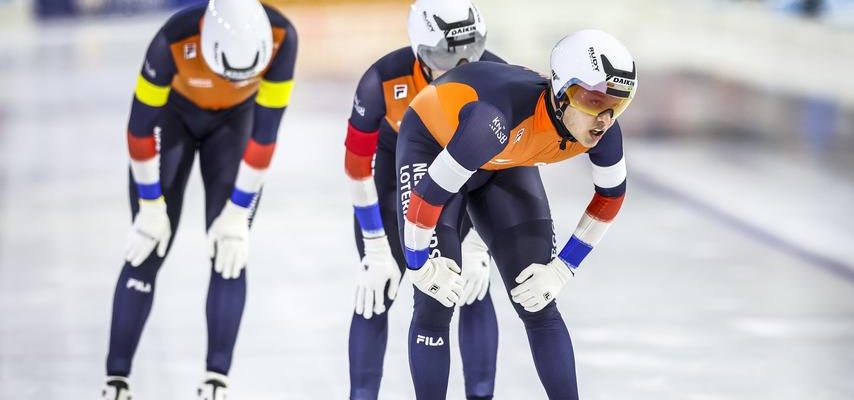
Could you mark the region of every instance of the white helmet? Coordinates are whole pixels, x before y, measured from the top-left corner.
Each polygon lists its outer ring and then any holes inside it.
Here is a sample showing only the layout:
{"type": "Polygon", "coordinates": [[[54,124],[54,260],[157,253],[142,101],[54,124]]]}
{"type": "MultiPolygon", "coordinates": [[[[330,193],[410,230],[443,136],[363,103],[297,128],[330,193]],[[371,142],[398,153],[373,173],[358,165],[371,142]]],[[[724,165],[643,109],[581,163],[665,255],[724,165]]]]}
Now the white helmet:
{"type": "Polygon", "coordinates": [[[597,30],[588,29],[579,31],[565,37],[557,43],[551,54],[552,86],[553,94],[557,100],[569,100],[570,105],[590,114],[596,115],[607,110],[612,110],[614,119],[624,111],[635,95],[637,88],[637,75],[634,59],[625,46],[610,34],[597,30]]]}
{"type": "Polygon", "coordinates": [[[244,80],[257,76],[266,68],[272,56],[273,46],[272,32],[269,19],[262,5],[256,0],[210,0],[201,26],[201,44],[203,58],[210,69],[219,75],[231,80],[244,80]]]}
{"type": "Polygon", "coordinates": [[[417,0],[411,6],[408,23],[408,29],[411,46],[415,55],[431,69],[447,71],[455,67],[464,59],[470,63],[479,60],[485,49],[486,35],[486,25],[477,7],[469,0],[417,0]]]}

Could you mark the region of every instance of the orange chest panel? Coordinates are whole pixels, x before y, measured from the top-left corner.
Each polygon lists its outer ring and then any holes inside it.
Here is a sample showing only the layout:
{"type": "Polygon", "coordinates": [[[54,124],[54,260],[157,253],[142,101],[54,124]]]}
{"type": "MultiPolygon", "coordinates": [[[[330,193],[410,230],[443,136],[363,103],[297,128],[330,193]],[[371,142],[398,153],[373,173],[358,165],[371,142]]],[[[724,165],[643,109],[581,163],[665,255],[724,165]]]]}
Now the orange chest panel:
{"type": "Polygon", "coordinates": [[[547,113],[544,101],[544,96],[540,96],[535,107],[534,113],[508,132],[509,142],[503,151],[488,162],[481,168],[488,170],[497,170],[519,166],[531,166],[555,163],[574,157],[587,151],[586,147],[576,142],[567,142],[565,151],[560,149],[561,138],[556,131],[547,113]]]}
{"type": "MultiPolygon", "coordinates": [[[[245,101],[257,91],[261,77],[265,73],[266,69],[257,77],[245,81],[233,82],[221,77],[209,69],[202,57],[200,42],[200,35],[195,35],[171,44],[171,52],[176,65],[177,72],[171,83],[172,88],[202,109],[217,110],[233,107],[245,101]]],[[[285,30],[281,28],[273,28],[274,45],[272,59],[274,59],[280,44],[285,37],[285,30]]]]}
{"type": "MultiPolygon", "coordinates": [[[[533,114],[511,129],[508,134],[509,142],[503,151],[486,163],[481,169],[490,170],[497,170],[521,166],[532,166],[559,162],[586,152],[587,148],[576,142],[568,142],[565,150],[560,149],[561,138],[555,130],[546,109],[542,94],[536,104],[533,114]]],[[[459,125],[458,115],[461,108],[470,102],[479,100],[475,90],[467,85],[459,83],[448,83],[438,86],[428,86],[410,105],[439,144],[446,147],[455,133],[459,125]]]]}
{"type": "Polygon", "coordinates": [[[400,124],[409,105],[420,91],[425,88],[428,84],[421,71],[420,65],[417,60],[414,65],[412,74],[403,76],[389,80],[383,81],[383,92],[386,110],[385,111],[385,119],[395,132],[399,131],[400,124]]]}

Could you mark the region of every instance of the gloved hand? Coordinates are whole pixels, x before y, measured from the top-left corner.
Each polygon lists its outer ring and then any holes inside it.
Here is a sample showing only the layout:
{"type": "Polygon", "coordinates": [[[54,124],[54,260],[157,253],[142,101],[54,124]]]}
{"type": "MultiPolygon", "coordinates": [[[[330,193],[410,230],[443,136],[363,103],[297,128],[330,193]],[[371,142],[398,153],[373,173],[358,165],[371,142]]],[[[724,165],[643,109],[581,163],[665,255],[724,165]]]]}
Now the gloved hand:
{"type": "Polygon", "coordinates": [[[363,268],[358,272],[356,280],[356,289],[355,312],[368,320],[375,314],[379,315],[386,311],[384,303],[384,291],[386,282],[389,282],[388,299],[395,299],[401,278],[401,273],[398,265],[394,259],[386,236],[363,239],[365,256],[362,260],[363,268]]]}
{"type": "Polygon", "coordinates": [[[546,265],[533,263],[526,268],[514,279],[519,285],[510,291],[513,301],[523,306],[526,311],[531,312],[539,311],[554,300],[566,283],[574,276],[574,272],[561,259],[556,257],[546,265]]]}
{"type": "Polygon", "coordinates": [[[489,284],[490,262],[490,256],[486,245],[475,230],[470,230],[468,234],[463,240],[461,249],[462,253],[462,277],[464,281],[464,286],[462,294],[462,299],[467,306],[471,304],[476,300],[483,300],[488,290],[489,284]]]}
{"type": "Polygon", "coordinates": [[[460,267],[453,260],[443,257],[428,259],[426,263],[419,269],[410,271],[410,279],[417,288],[447,307],[452,307],[459,301],[463,286],[463,280],[460,274],[460,267]]]}
{"type": "Polygon", "coordinates": [[[162,196],[154,200],[139,200],[139,211],[135,217],[131,231],[128,236],[125,254],[125,259],[134,267],[138,266],[149,257],[155,246],[157,246],[157,255],[161,258],[165,256],[172,232],[164,198],[162,196]]]}
{"type": "Polygon", "coordinates": [[[248,259],[249,245],[249,219],[250,209],[238,206],[229,200],[219,215],[214,221],[208,231],[209,253],[211,258],[215,258],[214,263],[214,270],[222,275],[224,279],[238,278],[248,259]]]}

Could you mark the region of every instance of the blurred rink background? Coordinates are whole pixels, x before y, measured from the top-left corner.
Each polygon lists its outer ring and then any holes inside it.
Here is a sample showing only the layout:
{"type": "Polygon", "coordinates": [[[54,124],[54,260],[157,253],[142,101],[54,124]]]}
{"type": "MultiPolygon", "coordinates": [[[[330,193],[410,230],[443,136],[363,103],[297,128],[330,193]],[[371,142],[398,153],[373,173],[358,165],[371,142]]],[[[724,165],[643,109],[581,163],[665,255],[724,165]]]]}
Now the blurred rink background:
{"type": "MultiPolygon", "coordinates": [[[[611,0],[598,2],[479,0],[489,28],[488,48],[511,62],[547,73],[550,47],[563,35],[588,26],[608,30],[624,41],[637,58],[640,82],[638,98],[622,118],[630,191],[617,222],[558,299],[573,339],[582,399],[854,399],[854,109],[854,1],[611,0]]],[[[0,0],[0,399],[96,399],[103,379],[112,295],[128,227],[126,126],[133,87],[149,40],[181,0],[0,0]]],[[[231,399],[345,399],[348,393],[347,342],[357,264],[343,162],[343,141],[354,88],[362,72],[377,58],[408,43],[406,20],[408,1],[283,1],[274,1],[295,24],[301,37],[295,90],[281,129],[278,148],[252,235],[248,300],[232,370],[231,399]]],[[[208,278],[200,178],[196,172],[190,183],[175,246],[159,275],[155,305],[138,350],[132,378],[135,399],[192,399],[205,365],[204,301],[208,278]]],[[[530,357],[526,337],[497,276],[492,277],[501,338],[495,399],[545,399],[530,357]]],[[[588,162],[585,157],[542,168],[561,245],[568,238],[592,194],[588,162]]],[[[412,304],[412,288],[405,284],[393,309],[381,398],[414,399],[406,353],[406,336],[412,304]]],[[[450,399],[464,398],[456,340],[453,336],[450,399]]]]}

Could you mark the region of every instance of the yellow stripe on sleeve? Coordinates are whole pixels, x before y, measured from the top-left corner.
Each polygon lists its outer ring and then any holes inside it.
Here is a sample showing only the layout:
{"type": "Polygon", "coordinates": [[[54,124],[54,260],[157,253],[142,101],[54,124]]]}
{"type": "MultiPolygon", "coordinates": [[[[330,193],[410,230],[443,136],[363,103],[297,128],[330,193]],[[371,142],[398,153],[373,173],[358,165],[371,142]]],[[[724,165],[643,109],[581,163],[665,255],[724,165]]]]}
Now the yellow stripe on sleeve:
{"type": "Polygon", "coordinates": [[[288,106],[293,86],[293,80],[291,80],[280,82],[273,82],[265,80],[261,80],[259,89],[256,98],[256,102],[260,105],[269,108],[282,108],[288,106]]]}
{"type": "Polygon", "coordinates": [[[140,74],[138,78],[135,93],[136,98],[141,102],[152,107],[161,107],[166,104],[170,90],[170,86],[158,86],[148,81],[140,74]]]}

